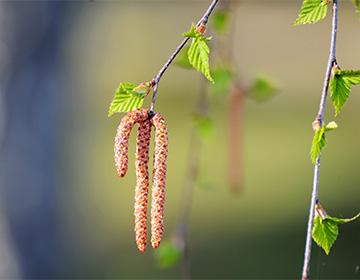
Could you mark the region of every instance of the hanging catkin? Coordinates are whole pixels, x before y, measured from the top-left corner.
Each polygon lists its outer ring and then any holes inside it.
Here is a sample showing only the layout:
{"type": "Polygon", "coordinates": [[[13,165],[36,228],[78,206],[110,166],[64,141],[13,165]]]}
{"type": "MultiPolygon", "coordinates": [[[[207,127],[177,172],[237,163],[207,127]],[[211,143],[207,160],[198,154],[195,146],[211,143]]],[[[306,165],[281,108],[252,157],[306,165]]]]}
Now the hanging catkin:
{"type": "Polygon", "coordinates": [[[130,134],[133,127],[136,122],[141,122],[145,121],[148,117],[148,111],[145,109],[139,109],[130,112],[125,116],[122,119],[117,129],[117,133],[115,138],[114,155],[117,172],[120,177],[124,177],[127,171],[128,167],[128,143],[130,134]]]}
{"type": "Polygon", "coordinates": [[[134,209],[135,221],[135,235],[136,243],[138,248],[140,252],[145,252],[146,246],[147,222],[146,211],[147,213],[147,200],[149,189],[149,176],[148,172],[149,152],[149,148],[151,136],[151,129],[152,125],[149,119],[145,121],[140,123],[139,124],[136,141],[136,151],[135,158],[136,178],[135,201],[134,209]]]}
{"type": "Polygon", "coordinates": [[[161,239],[163,235],[164,223],[164,213],[165,193],[166,171],[166,164],[168,152],[168,133],[166,124],[163,118],[160,113],[156,113],[151,119],[152,124],[155,128],[155,140],[153,182],[152,194],[151,215],[151,241],[153,248],[157,248],[159,246],[161,239]]]}

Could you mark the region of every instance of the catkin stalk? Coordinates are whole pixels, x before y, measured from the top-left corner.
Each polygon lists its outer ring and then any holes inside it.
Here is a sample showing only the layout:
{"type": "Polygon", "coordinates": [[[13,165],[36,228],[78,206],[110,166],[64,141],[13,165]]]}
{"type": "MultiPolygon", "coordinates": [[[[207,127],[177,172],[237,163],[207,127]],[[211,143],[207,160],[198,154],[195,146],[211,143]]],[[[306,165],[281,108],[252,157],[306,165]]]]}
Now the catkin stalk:
{"type": "Polygon", "coordinates": [[[151,242],[154,249],[158,247],[162,238],[164,229],[164,212],[165,194],[166,172],[166,164],[168,152],[168,133],[166,124],[163,118],[160,113],[156,113],[151,119],[152,124],[155,128],[155,138],[154,161],[154,166],[152,195],[151,214],[151,242]]]}

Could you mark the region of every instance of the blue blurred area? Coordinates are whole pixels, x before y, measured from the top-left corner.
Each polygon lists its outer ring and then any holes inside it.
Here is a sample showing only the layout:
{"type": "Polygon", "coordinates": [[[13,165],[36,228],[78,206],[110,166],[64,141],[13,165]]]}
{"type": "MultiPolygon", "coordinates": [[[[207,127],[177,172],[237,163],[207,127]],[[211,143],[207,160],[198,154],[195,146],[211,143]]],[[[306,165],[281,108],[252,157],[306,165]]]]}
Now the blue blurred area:
{"type": "Polygon", "coordinates": [[[64,81],[61,69],[61,60],[59,55],[66,19],[66,3],[54,2],[7,2],[2,4],[2,8],[7,17],[2,24],[8,24],[7,34],[9,51],[7,55],[12,64],[8,69],[8,80],[2,85],[3,91],[3,101],[6,109],[5,118],[5,126],[2,139],[0,171],[2,182],[1,186],[2,208],[7,219],[14,248],[17,253],[21,274],[25,278],[56,278],[62,258],[61,247],[59,243],[60,236],[57,209],[58,180],[57,159],[57,148],[59,136],[59,116],[62,112],[64,81]]]}

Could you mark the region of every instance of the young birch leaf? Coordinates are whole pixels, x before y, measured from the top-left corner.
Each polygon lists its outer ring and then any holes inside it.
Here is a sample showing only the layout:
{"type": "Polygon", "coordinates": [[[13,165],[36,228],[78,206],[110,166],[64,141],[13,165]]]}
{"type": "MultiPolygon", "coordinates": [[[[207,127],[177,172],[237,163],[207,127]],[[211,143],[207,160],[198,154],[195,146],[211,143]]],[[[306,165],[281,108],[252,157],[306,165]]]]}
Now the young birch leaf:
{"type": "Polygon", "coordinates": [[[326,216],[324,219],[317,215],[315,216],[314,221],[314,225],[312,233],[312,236],[314,240],[320,247],[324,249],[325,252],[328,256],[330,250],[337,238],[339,233],[338,225],[350,222],[360,217],[360,213],[352,218],[347,219],[337,218],[336,217],[326,216]]]}
{"type": "Polygon", "coordinates": [[[325,18],[327,13],[327,9],[328,3],[331,1],[327,0],[304,0],[298,17],[293,25],[310,24],[315,23],[325,18]]]}
{"type": "Polygon", "coordinates": [[[332,246],[337,238],[338,234],[338,227],[337,222],[334,221],[328,218],[323,219],[319,216],[317,215],[314,219],[314,224],[312,232],[312,236],[317,245],[321,247],[325,252],[328,255],[332,246]]]}
{"type": "Polygon", "coordinates": [[[350,94],[351,86],[360,84],[360,70],[355,71],[353,70],[335,70],[334,76],[331,80],[330,85],[330,93],[333,105],[335,109],[335,115],[337,116],[340,112],[342,108],[347,100],[350,94]]]}
{"type": "Polygon", "coordinates": [[[196,26],[192,24],[190,31],[183,33],[183,36],[187,37],[192,38],[191,44],[187,53],[190,64],[198,71],[202,73],[210,82],[214,83],[214,81],[210,74],[209,59],[210,50],[207,42],[211,40],[211,37],[205,37],[198,32],[197,33],[196,26]]]}
{"type": "Polygon", "coordinates": [[[198,71],[202,73],[211,83],[214,83],[214,81],[212,77],[211,77],[209,65],[209,58],[210,50],[208,44],[207,46],[207,41],[211,39],[210,38],[206,38],[202,36],[198,36],[198,37],[191,39],[193,40],[188,51],[188,56],[190,64],[198,71]]]}
{"type": "Polygon", "coordinates": [[[336,122],[332,121],[333,122],[329,122],[325,127],[325,131],[330,131],[334,130],[338,128],[338,126],[336,122]]]}
{"type": "Polygon", "coordinates": [[[138,85],[131,83],[125,82],[120,84],[116,91],[109,108],[108,115],[110,118],[114,113],[123,112],[128,112],[135,109],[139,108],[142,106],[145,95],[146,95],[147,89],[145,89],[143,85],[138,85]]]}
{"type": "Polygon", "coordinates": [[[311,159],[313,164],[316,164],[317,157],[321,155],[321,154],[322,149],[326,146],[326,142],[325,133],[326,127],[324,126],[322,127],[316,131],[315,131],[312,143],[311,150],[311,159]]]}

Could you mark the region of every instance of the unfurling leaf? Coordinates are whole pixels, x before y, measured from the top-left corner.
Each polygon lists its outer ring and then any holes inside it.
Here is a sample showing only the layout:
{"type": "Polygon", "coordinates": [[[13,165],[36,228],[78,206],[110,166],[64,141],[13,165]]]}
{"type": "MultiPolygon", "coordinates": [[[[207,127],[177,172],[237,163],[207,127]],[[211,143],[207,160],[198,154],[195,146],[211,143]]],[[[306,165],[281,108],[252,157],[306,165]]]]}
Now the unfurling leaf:
{"type": "Polygon", "coordinates": [[[294,24],[294,25],[309,24],[315,23],[325,18],[326,17],[329,0],[304,0],[297,19],[296,20],[294,24]]]}
{"type": "Polygon", "coordinates": [[[315,163],[316,165],[317,157],[321,155],[322,148],[323,149],[326,145],[326,141],[325,132],[334,130],[338,128],[337,123],[333,121],[315,130],[311,148],[311,159],[314,165],[315,163]]]}
{"type": "Polygon", "coordinates": [[[312,234],[314,241],[324,250],[327,255],[329,254],[330,250],[337,238],[339,233],[338,225],[350,222],[360,217],[360,213],[352,218],[348,219],[344,219],[328,216],[322,218],[317,214],[314,219],[314,224],[312,234]]]}
{"type": "Polygon", "coordinates": [[[338,126],[336,122],[333,121],[329,123],[325,126],[325,130],[327,131],[331,131],[334,130],[338,128],[338,126]]]}
{"type": "Polygon", "coordinates": [[[252,84],[248,93],[250,98],[258,102],[262,102],[267,100],[274,96],[274,95],[278,93],[279,90],[277,85],[272,81],[268,78],[264,76],[260,76],[256,77],[252,84]]]}
{"type": "Polygon", "coordinates": [[[210,71],[209,62],[209,58],[210,50],[207,42],[211,40],[211,37],[205,37],[199,33],[196,29],[194,23],[189,31],[182,34],[186,37],[192,38],[191,44],[187,53],[190,64],[198,71],[202,73],[210,82],[215,83],[211,76],[210,71]]]}
{"type": "Polygon", "coordinates": [[[144,98],[149,89],[144,88],[148,85],[144,84],[136,85],[136,84],[125,82],[120,84],[116,91],[109,108],[108,115],[110,118],[114,113],[123,112],[127,112],[141,107],[143,103],[144,98]]]}
{"type": "Polygon", "coordinates": [[[213,25],[214,30],[219,33],[223,33],[227,31],[228,27],[229,19],[229,13],[228,11],[223,9],[224,10],[217,10],[214,14],[211,21],[213,25]]]}
{"type": "Polygon", "coordinates": [[[181,250],[176,247],[174,243],[168,240],[167,240],[162,243],[162,244],[155,252],[155,256],[158,266],[162,268],[168,268],[176,266],[180,261],[183,255],[181,250]]]}
{"type": "Polygon", "coordinates": [[[347,100],[350,94],[351,86],[360,84],[360,70],[341,70],[337,69],[334,74],[331,80],[330,85],[330,93],[333,105],[335,109],[335,115],[337,116],[340,112],[342,108],[347,100]]]}
{"type": "Polygon", "coordinates": [[[194,114],[193,117],[193,124],[196,129],[200,135],[204,138],[205,138],[209,137],[212,133],[214,129],[214,124],[212,119],[207,116],[205,116],[198,114],[194,114]]]}
{"type": "Polygon", "coordinates": [[[325,133],[326,127],[324,126],[319,129],[315,131],[312,143],[311,150],[311,159],[314,165],[315,163],[316,165],[317,157],[321,155],[321,153],[322,149],[326,146],[326,142],[325,133]]]}
{"type": "Polygon", "coordinates": [[[360,0],[353,0],[353,3],[356,9],[357,14],[360,16],[360,0]]]}
{"type": "Polygon", "coordinates": [[[228,92],[233,78],[233,74],[230,68],[225,66],[219,66],[214,68],[211,72],[211,74],[215,82],[216,83],[212,85],[212,89],[215,94],[224,94],[228,92]]]}

